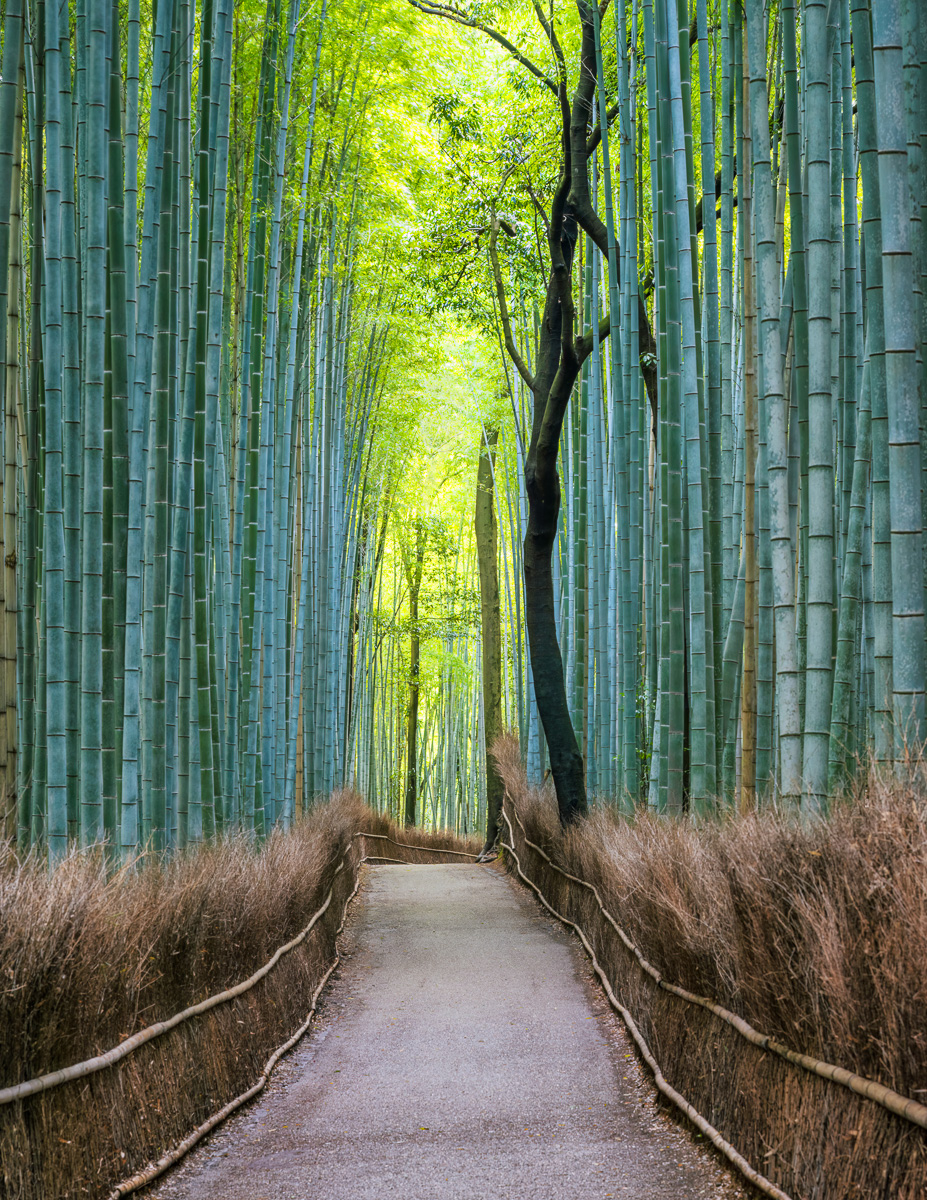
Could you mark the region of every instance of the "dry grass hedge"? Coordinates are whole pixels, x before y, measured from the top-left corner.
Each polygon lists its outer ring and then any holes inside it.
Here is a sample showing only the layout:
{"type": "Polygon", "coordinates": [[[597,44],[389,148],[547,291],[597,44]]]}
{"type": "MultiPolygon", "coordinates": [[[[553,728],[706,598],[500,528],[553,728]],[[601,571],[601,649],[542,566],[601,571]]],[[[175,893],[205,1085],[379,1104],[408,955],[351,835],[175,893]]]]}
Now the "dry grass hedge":
{"type": "Polygon", "coordinates": [[[332,885],[338,863],[350,851],[349,867],[337,876],[332,904],[310,936],[248,993],[187,1022],[136,1051],[117,1066],[0,1108],[0,1195],[5,1200],[50,1200],[54,1197],[105,1197],[118,1180],[133,1174],[254,1082],[268,1057],[304,1021],[312,993],[334,956],[334,938],[364,850],[410,861],[454,861],[429,851],[438,848],[474,849],[474,844],[448,835],[399,830],[347,792],[318,807],[291,832],[275,832],[257,852],[244,838],[202,848],[162,865],[108,875],[101,855],[74,852],[50,875],[39,860],[18,861],[9,846],[0,849],[0,1088],[100,1054],[136,1032],[248,977],[306,925],[332,885]],[[422,847],[411,851],[371,840],[363,847],[351,837],[361,829],[422,847]]]}
{"type": "MultiPolygon", "coordinates": [[[[665,979],[718,1002],[792,1049],[834,1063],[925,1103],[927,1092],[927,786],[902,787],[874,779],[865,794],[839,806],[827,821],[803,824],[774,811],[701,826],[640,814],[630,821],[604,808],[562,835],[551,792],[529,789],[514,742],[506,740],[498,755],[507,790],[528,833],[561,867],[597,886],[605,905],[665,979]]],[[[630,1009],[668,1079],[759,1171],[798,1200],[922,1200],[927,1193],[927,1133],[873,1103],[752,1046],[719,1018],[656,987],[600,915],[593,897],[552,870],[523,840],[515,824],[516,846],[523,868],[556,909],[583,927],[623,1003],[630,1009]]]]}

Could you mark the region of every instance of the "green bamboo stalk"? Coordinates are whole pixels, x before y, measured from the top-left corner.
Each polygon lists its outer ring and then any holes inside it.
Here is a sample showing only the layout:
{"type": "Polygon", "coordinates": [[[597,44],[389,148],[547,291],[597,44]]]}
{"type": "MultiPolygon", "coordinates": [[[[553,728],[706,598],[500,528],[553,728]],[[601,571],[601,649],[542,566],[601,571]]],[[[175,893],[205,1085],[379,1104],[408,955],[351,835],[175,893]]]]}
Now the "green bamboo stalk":
{"type": "MultiPolygon", "coordinates": [[[[62,336],[62,389],[64,429],[63,442],[65,549],[65,591],[66,717],[69,837],[77,841],[81,835],[80,782],[81,729],[81,524],[82,502],[81,355],[81,276],[80,249],[87,236],[77,201],[87,199],[77,191],[78,165],[75,140],[77,124],[84,124],[79,97],[71,92],[71,71],[61,71],[60,148],[64,167],[61,179],[62,336]]],[[[76,67],[84,71],[83,56],[73,52],[71,31],[66,19],[59,29],[59,50],[68,63],[74,53],[76,67]]],[[[82,190],[87,175],[85,161],[79,179],[82,190]]],[[[86,17],[80,17],[81,28],[86,31],[86,17]]]]}
{"type": "Polygon", "coordinates": [[[838,625],[832,724],[830,735],[828,791],[831,796],[838,794],[848,781],[849,760],[850,708],[855,676],[857,649],[857,634],[862,594],[862,555],[865,524],[866,495],[869,483],[871,440],[870,436],[871,408],[869,390],[869,366],[865,363],[860,399],[849,519],[838,612],[838,625]]]}
{"type": "Polygon", "coordinates": [[[830,115],[832,57],[827,22],[827,5],[821,0],[807,0],[805,11],[806,110],[807,130],[807,238],[809,361],[809,422],[807,612],[807,672],[803,756],[803,784],[806,805],[815,811],[826,803],[827,770],[833,678],[833,632],[834,490],[833,411],[831,365],[831,261],[832,257],[830,115]]]}
{"type": "Polygon", "coordinates": [[[715,188],[715,114],[710,57],[710,38],[707,0],[697,0],[696,12],[698,37],[701,150],[700,160],[703,225],[703,281],[705,334],[703,340],[707,369],[704,385],[704,401],[708,431],[708,550],[712,612],[716,787],[720,784],[720,755],[723,742],[722,662],[724,642],[724,516],[722,456],[723,450],[719,272],[715,188]]]}
{"type": "Polygon", "coordinates": [[[64,593],[64,565],[65,561],[62,393],[62,279],[61,248],[62,198],[61,113],[62,99],[61,74],[68,66],[61,63],[60,36],[57,7],[48,4],[45,9],[46,153],[46,209],[44,335],[43,355],[44,377],[44,473],[43,572],[41,607],[45,661],[39,668],[45,679],[45,711],[37,739],[36,758],[44,760],[46,795],[35,795],[34,816],[43,806],[46,814],[45,833],[50,864],[66,854],[68,839],[66,699],[67,695],[64,593]]]}
{"type": "Polygon", "coordinates": [[[896,759],[903,762],[907,748],[919,747],[925,732],[925,672],[924,571],[921,489],[920,411],[916,354],[917,307],[910,302],[915,290],[905,122],[898,117],[904,112],[903,89],[901,6],[898,0],[888,0],[872,7],[872,32],[881,215],[883,299],[891,530],[893,715],[896,759]]]}
{"type": "MultiPolygon", "coordinates": [[[[744,478],[743,525],[745,593],[744,626],[744,664],[741,691],[741,777],[739,807],[741,811],[751,811],[756,805],[757,664],[756,643],[757,592],[756,497],[757,436],[756,321],[755,285],[752,227],[752,172],[744,169],[740,172],[741,183],[738,234],[741,250],[743,335],[744,341],[744,478]]],[[[737,85],[736,119],[739,163],[752,162],[751,131],[744,112],[749,113],[748,75],[743,58],[743,31],[739,25],[735,31],[734,72],[737,85]]]]}
{"type": "MultiPolygon", "coordinates": [[[[0,784],[6,797],[16,797],[20,785],[18,765],[17,716],[19,709],[16,683],[19,597],[16,573],[17,553],[17,445],[19,438],[16,422],[21,409],[20,382],[20,322],[23,113],[24,72],[23,57],[24,24],[21,6],[16,0],[5,11],[3,31],[4,43],[0,77],[0,218],[0,419],[3,423],[2,536],[3,547],[2,598],[0,641],[2,652],[0,743],[0,784]]],[[[4,836],[15,836],[28,817],[20,804],[10,806],[3,830],[4,836]]]]}
{"type": "Polygon", "coordinates": [[[892,595],[891,532],[884,320],[882,301],[882,239],[874,69],[869,4],[863,0],[853,0],[852,17],[858,109],[858,137],[863,196],[862,212],[863,264],[865,276],[866,342],[868,354],[871,410],[872,469],[871,473],[872,613],[874,669],[873,686],[873,752],[876,763],[890,763],[894,756],[892,685],[892,595]]]}
{"type": "Polygon", "coordinates": [[[760,323],[759,342],[765,403],[772,582],[775,611],[776,680],[779,736],[779,792],[784,799],[797,803],[801,793],[801,734],[798,683],[798,658],[794,619],[795,598],[788,490],[788,399],[783,390],[782,349],[779,322],[780,311],[779,274],[776,249],[775,204],[770,164],[769,108],[766,81],[766,53],[762,7],[754,0],[747,3],[748,52],[750,77],[750,104],[756,257],[760,323]]]}
{"type": "MultiPolygon", "coordinates": [[[[156,331],[155,340],[153,405],[151,411],[145,557],[151,565],[150,590],[145,599],[147,626],[151,630],[150,675],[150,697],[144,723],[149,759],[146,787],[143,794],[147,811],[143,810],[142,837],[155,852],[163,852],[168,846],[166,663],[163,651],[167,640],[169,451],[172,275],[171,268],[172,207],[170,203],[176,169],[172,147],[165,154],[161,171],[161,211],[158,244],[158,267],[155,306],[156,331]]],[[[169,129],[174,101],[169,97],[167,113],[169,129]]]]}
{"type": "MultiPolygon", "coordinates": [[[[731,64],[731,21],[722,19],[721,24],[721,194],[720,227],[719,332],[721,345],[720,380],[722,474],[724,529],[723,612],[724,623],[729,623],[739,558],[739,525],[734,516],[734,437],[732,383],[732,363],[734,343],[733,308],[734,224],[733,216],[734,105],[735,84],[731,64]]],[[[733,788],[733,779],[725,784],[725,791],[733,788]]]]}
{"type": "Polygon", "coordinates": [[[655,49],[658,103],[657,112],[660,141],[660,166],[664,230],[662,246],[665,263],[665,293],[666,315],[661,354],[666,370],[665,439],[662,445],[666,483],[664,505],[666,517],[663,548],[667,589],[665,617],[665,654],[667,668],[665,713],[666,761],[665,808],[672,813],[682,812],[684,795],[684,750],[686,713],[685,690],[686,666],[682,463],[683,451],[681,420],[682,383],[679,249],[682,240],[677,237],[675,206],[669,201],[674,195],[671,120],[666,101],[669,91],[666,9],[658,2],[655,14],[655,49]]]}
{"type": "MultiPolygon", "coordinates": [[[[24,424],[26,429],[22,457],[21,515],[17,540],[17,560],[21,563],[17,649],[17,689],[19,704],[18,844],[40,843],[45,795],[45,754],[36,760],[36,748],[45,744],[45,726],[45,640],[41,630],[41,558],[42,528],[39,518],[42,477],[39,449],[39,404],[43,335],[41,315],[45,281],[44,262],[45,246],[40,223],[45,207],[43,173],[37,147],[44,124],[44,105],[39,103],[31,57],[24,57],[26,113],[27,189],[30,199],[30,278],[32,282],[31,311],[23,312],[30,324],[24,424]]],[[[44,22],[36,22],[35,38],[38,48],[44,48],[44,22]]]]}
{"type": "Polygon", "coordinates": [[[705,573],[706,552],[705,503],[703,488],[703,466],[708,455],[703,422],[700,418],[701,401],[696,330],[696,307],[693,283],[696,266],[692,261],[690,167],[688,160],[683,81],[680,69],[680,49],[674,1],[667,0],[668,62],[671,129],[666,130],[672,149],[673,179],[677,241],[680,329],[674,337],[681,335],[681,371],[685,424],[685,457],[687,481],[689,585],[690,603],[688,618],[689,644],[689,802],[692,815],[701,816],[709,813],[716,788],[714,745],[714,697],[712,663],[714,644],[711,622],[710,582],[705,573]]]}
{"type": "Polygon", "coordinates": [[[207,548],[211,539],[207,519],[206,488],[207,360],[209,315],[210,252],[224,255],[224,242],[211,246],[210,218],[216,181],[210,175],[210,158],[212,103],[212,65],[215,12],[213,0],[205,0],[201,17],[200,69],[199,85],[200,95],[196,183],[198,211],[197,231],[193,464],[193,495],[194,615],[200,774],[202,832],[208,838],[215,833],[215,814],[218,796],[213,764],[212,690],[210,684],[210,649],[207,583],[207,548]]]}

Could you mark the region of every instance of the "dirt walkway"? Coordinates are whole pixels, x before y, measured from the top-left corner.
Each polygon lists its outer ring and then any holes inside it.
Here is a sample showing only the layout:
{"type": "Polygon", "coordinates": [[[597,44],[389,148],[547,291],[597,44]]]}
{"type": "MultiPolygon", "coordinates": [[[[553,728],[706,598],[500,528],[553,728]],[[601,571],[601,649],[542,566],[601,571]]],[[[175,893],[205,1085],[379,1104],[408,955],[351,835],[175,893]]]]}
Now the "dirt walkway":
{"type": "Polygon", "coordinates": [[[661,1113],[617,1023],[589,983],[587,968],[577,948],[513,883],[491,868],[464,866],[379,866],[370,870],[349,937],[350,954],[325,1002],[321,1024],[281,1068],[272,1089],[245,1113],[232,1119],[180,1168],[147,1193],[168,1200],[482,1200],[589,1200],[609,1197],[645,1200],[730,1200],[743,1194],[708,1153],[661,1113]]]}

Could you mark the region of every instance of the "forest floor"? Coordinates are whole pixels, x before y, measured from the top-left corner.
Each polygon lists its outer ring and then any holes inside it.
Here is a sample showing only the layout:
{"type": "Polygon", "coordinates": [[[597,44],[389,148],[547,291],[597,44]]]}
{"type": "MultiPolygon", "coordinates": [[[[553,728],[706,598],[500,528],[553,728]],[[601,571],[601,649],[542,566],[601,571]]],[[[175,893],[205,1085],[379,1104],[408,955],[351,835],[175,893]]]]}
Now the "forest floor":
{"type": "Polygon", "coordinates": [[[319,1025],[281,1066],[263,1099],[226,1123],[176,1171],[144,1193],[149,1200],[359,1200],[393,1196],[409,1200],[619,1200],[736,1200],[746,1195],[703,1144],[669,1118],[597,987],[577,944],[502,873],[489,866],[372,866],[346,932],[346,957],[324,999],[319,1025]]]}

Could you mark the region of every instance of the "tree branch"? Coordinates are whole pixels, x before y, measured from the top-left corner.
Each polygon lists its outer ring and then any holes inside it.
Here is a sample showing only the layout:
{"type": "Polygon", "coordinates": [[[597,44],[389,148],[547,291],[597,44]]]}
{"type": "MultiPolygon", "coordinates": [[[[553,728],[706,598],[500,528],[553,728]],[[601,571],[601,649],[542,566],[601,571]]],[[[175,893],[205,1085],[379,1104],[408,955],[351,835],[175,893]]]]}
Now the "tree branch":
{"type": "MultiPolygon", "coordinates": [[[[586,154],[588,158],[594,153],[601,141],[602,135],[602,131],[601,126],[597,124],[586,143],[586,154]]],[[[607,119],[607,126],[610,126],[620,111],[620,105],[617,100],[607,111],[606,115],[607,119]]]]}
{"type": "Polygon", "coordinates": [[[473,28],[487,35],[507,50],[511,57],[530,72],[557,96],[559,85],[529,59],[507,38],[499,31],[470,16],[451,5],[439,3],[434,0],[407,0],[411,5],[426,15],[439,16],[464,26],[473,28]]]}
{"type": "Polygon", "coordinates": [[[545,238],[549,237],[549,220],[543,207],[532,186],[529,178],[526,186],[533,203],[534,213],[534,230],[539,262],[543,272],[545,292],[549,281],[538,228],[538,217],[540,216],[544,228],[545,238]]]}
{"type": "Polygon", "coordinates": [[[545,236],[549,235],[550,222],[542,203],[536,193],[529,176],[526,181],[526,189],[532,201],[535,212],[535,217],[540,216],[545,232],[545,236]]]}
{"type": "MultiPolygon", "coordinates": [[[[703,226],[703,199],[701,196],[697,203],[695,212],[696,234],[701,233],[703,226]]],[[[716,173],[715,182],[715,200],[719,199],[721,195],[721,171],[716,173]]],[[[736,178],[737,171],[736,154],[733,161],[733,174],[736,178]]],[[[737,207],[737,195],[735,190],[733,196],[733,205],[737,207]]]]}
{"type": "Polygon", "coordinates": [[[608,240],[606,227],[595,211],[590,196],[588,170],[587,131],[592,121],[594,100],[597,83],[594,27],[590,11],[586,5],[580,4],[582,28],[579,75],[574,94],[568,133],[570,148],[570,203],[580,227],[590,236],[603,254],[608,254],[608,240]]]}
{"type": "Polygon", "coordinates": [[[496,247],[500,225],[499,220],[493,216],[489,242],[489,252],[503,330],[505,346],[511,360],[529,389],[533,392],[535,388],[535,379],[520,354],[514,340],[502,276],[496,247]]]}
{"type": "MultiPolygon", "coordinates": [[[[582,30],[580,61],[580,75],[575,92],[570,137],[572,153],[571,188],[569,202],[578,223],[605,257],[608,253],[608,234],[605,224],[595,211],[590,195],[588,172],[588,159],[595,146],[579,162],[579,158],[589,143],[586,132],[591,121],[597,80],[595,46],[595,34],[591,11],[582,0],[578,0],[582,30]]],[[[642,356],[649,352],[654,342],[645,301],[638,287],[639,350],[642,356]]],[[[642,362],[641,367],[652,406],[656,406],[656,374],[642,362]]],[[[586,347],[586,339],[577,339],[577,353],[586,347]]],[[[591,352],[591,343],[586,352],[591,352]]]]}
{"type": "MultiPolygon", "coordinates": [[[[588,333],[576,338],[576,355],[581,365],[591,353],[595,344],[595,339],[591,328],[588,333]]],[[[604,341],[610,335],[610,314],[600,317],[598,332],[598,342],[604,341]]]]}
{"type": "Polygon", "coordinates": [[[540,24],[551,45],[558,68],[558,79],[561,85],[565,85],[566,75],[566,67],[563,53],[553,25],[553,19],[548,20],[543,13],[539,0],[533,0],[533,6],[540,24]]]}

